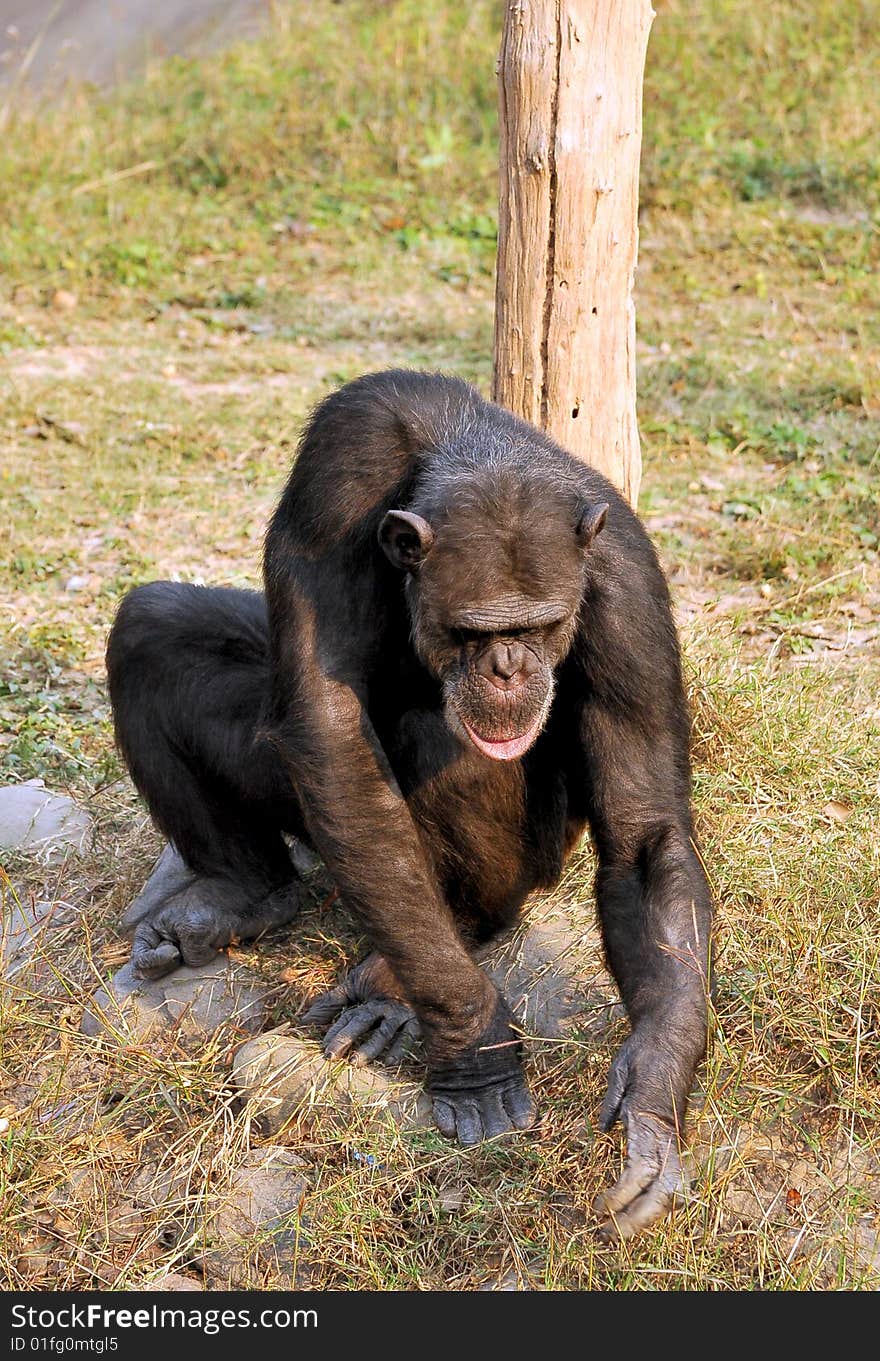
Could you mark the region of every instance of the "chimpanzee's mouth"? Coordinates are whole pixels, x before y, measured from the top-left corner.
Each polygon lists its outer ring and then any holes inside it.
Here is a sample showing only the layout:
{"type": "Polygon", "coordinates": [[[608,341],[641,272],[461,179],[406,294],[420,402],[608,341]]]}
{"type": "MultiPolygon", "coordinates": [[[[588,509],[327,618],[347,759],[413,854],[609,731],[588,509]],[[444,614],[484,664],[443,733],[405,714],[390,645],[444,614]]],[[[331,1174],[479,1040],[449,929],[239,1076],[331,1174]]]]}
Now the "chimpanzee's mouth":
{"type": "Polygon", "coordinates": [[[462,718],[461,722],[468,737],[480,752],[494,760],[506,761],[516,759],[521,756],[530,748],[543,725],[545,715],[542,711],[525,733],[509,739],[495,740],[485,738],[480,735],[462,718]]]}

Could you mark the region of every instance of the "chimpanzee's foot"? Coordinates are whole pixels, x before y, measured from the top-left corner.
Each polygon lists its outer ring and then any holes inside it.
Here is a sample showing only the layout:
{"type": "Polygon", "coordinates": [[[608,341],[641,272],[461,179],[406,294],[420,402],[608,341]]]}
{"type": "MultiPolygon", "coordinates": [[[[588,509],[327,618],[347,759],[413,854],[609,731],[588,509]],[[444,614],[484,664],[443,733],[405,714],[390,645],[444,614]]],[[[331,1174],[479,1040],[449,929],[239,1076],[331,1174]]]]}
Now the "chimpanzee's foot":
{"type": "Polygon", "coordinates": [[[399,991],[397,980],[380,955],[372,954],[346,976],[338,986],[317,998],[302,1018],[307,1026],[328,1026],[321,1045],[328,1058],[348,1057],[353,1065],[362,1066],[377,1058],[390,1065],[399,1064],[414,1051],[420,1034],[417,1018],[409,1005],[398,996],[388,995],[399,991]]]}
{"type": "Polygon", "coordinates": [[[159,907],[168,899],[187,887],[195,877],[172,845],[166,844],[159,859],[139,895],[132,900],[119,922],[119,930],[126,935],[133,934],[135,928],[150,912],[159,907]]]}
{"type": "Polygon", "coordinates": [[[272,928],[292,921],[299,911],[302,888],[295,880],[254,901],[253,895],[230,879],[196,875],[170,846],[165,849],[154,872],[141,894],[131,903],[120,923],[120,931],[133,937],[132,962],[136,972],[147,978],[158,978],[183,964],[193,967],[203,965],[231,943],[256,938],[272,928]]]}

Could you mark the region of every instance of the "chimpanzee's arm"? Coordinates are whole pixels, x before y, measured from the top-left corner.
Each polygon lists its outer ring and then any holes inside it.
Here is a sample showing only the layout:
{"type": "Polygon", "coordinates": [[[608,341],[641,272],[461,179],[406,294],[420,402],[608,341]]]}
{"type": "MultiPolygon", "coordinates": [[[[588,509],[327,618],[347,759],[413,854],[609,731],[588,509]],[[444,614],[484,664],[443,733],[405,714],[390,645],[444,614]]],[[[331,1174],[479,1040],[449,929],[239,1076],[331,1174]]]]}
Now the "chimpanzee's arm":
{"type": "Polygon", "coordinates": [[[705,1052],[710,961],[711,903],[707,882],[694,845],[690,810],[689,731],[676,642],[665,589],[651,554],[645,554],[619,582],[594,599],[580,647],[588,678],[580,717],[587,807],[599,861],[596,891],[607,959],[629,1013],[633,1030],[614,1060],[600,1120],[607,1130],[619,1116],[627,1134],[626,1164],[618,1182],[598,1199],[596,1208],[605,1216],[604,1237],[626,1237],[663,1215],[683,1182],[679,1156],[688,1097],[697,1065],[705,1052]]]}
{"type": "Polygon", "coordinates": [[[381,645],[382,600],[371,588],[370,565],[355,566],[339,552],[316,560],[292,554],[279,529],[267,541],[267,584],[274,667],[272,737],[289,771],[311,837],[349,906],[357,912],[374,944],[393,971],[417,1015],[424,1035],[435,1114],[441,1129],[469,1143],[530,1123],[531,1105],[521,1069],[520,1046],[504,1001],[469,955],[422,848],[416,828],[366,711],[369,659],[381,645]]]}
{"type": "Polygon", "coordinates": [[[613,1062],[600,1120],[606,1130],[620,1117],[627,1135],[627,1162],[619,1181],[599,1198],[596,1208],[608,1218],[607,1237],[627,1237],[667,1211],[682,1179],[679,1155],[689,1091],[706,1043],[711,917],[708,887],[693,845],[688,809],[671,791],[672,779],[664,790],[664,752],[646,744],[642,734],[629,731],[595,711],[585,721],[593,751],[604,750],[605,774],[595,771],[592,825],[599,856],[596,890],[606,954],[632,1022],[632,1031],[613,1062]]]}

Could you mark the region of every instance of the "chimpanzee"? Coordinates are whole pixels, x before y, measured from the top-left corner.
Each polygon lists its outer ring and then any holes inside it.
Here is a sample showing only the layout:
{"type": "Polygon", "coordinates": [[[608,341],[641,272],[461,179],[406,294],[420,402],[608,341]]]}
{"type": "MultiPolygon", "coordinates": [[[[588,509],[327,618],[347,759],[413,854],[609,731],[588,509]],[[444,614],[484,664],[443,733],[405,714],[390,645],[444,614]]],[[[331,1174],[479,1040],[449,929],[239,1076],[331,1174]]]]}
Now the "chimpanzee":
{"type": "Polygon", "coordinates": [[[396,370],[360,377],[329,396],[314,411],[265,541],[265,594],[158,581],[135,589],[123,600],[109,640],[107,660],[117,739],[136,784],[173,849],[129,916],[135,965],[145,976],[203,961],[234,938],[251,938],[296,913],[298,895],[285,833],[303,839],[319,853],[375,950],[305,1017],[326,1026],[325,1051],[357,1062],[398,1057],[417,1024],[422,1034],[436,1123],[466,1145],[530,1125],[534,1116],[514,1017],[472,953],[513,922],[529,893],[557,882],[567,856],[589,826],[598,856],[596,891],[607,959],[630,1015],[632,1030],[613,1062],[600,1124],[623,1120],[628,1143],[624,1173],[598,1201],[608,1237],[627,1236],[664,1213],[683,1182],[678,1150],[689,1091],[706,1040],[711,904],[690,818],[689,724],[665,578],[642,525],[609,481],[452,376],[396,370]]]}

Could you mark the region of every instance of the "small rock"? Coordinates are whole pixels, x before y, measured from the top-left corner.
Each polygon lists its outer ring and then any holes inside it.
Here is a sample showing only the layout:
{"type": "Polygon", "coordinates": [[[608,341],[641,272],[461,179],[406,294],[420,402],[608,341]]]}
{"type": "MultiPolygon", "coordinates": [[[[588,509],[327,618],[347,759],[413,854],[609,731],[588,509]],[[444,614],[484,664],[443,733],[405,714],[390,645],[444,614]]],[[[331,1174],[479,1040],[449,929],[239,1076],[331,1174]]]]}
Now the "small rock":
{"type": "Polygon", "coordinates": [[[175,1272],[170,1272],[151,1283],[138,1287],[146,1292],[170,1292],[205,1291],[205,1284],[194,1277],[175,1272]]]}
{"type": "Polygon", "coordinates": [[[250,1111],[266,1134],[276,1134],[301,1111],[308,1109],[330,1114],[344,1121],[356,1112],[380,1119],[389,1118],[403,1128],[420,1128],[432,1125],[430,1099],[418,1084],[400,1082],[376,1069],[356,1067],[346,1062],[329,1062],[315,1043],[289,1036],[270,1032],[247,1042],[236,1052],[233,1062],[233,1080],[248,1101],[250,1111]]]}
{"type": "Polygon", "coordinates": [[[460,1211],[465,1203],[466,1195],[466,1188],[459,1186],[445,1188],[440,1191],[437,1200],[438,1207],[442,1212],[451,1214],[460,1211]]]}
{"type": "Polygon", "coordinates": [[[514,1267],[509,1268],[496,1278],[488,1280],[477,1287],[480,1292],[493,1291],[534,1291],[540,1288],[536,1283],[531,1271],[540,1269],[534,1264],[519,1271],[514,1267]]]}
{"type": "Polygon", "coordinates": [[[210,1034],[226,1023],[255,1035],[265,1023],[270,992],[259,976],[246,967],[232,963],[226,956],[220,955],[208,964],[195,968],[181,967],[159,980],[146,980],[136,974],[130,962],[117,972],[107,986],[98,990],[84,1013],[80,1029],[87,1035],[112,1034],[128,1039],[143,1037],[157,1030],[176,1026],[182,1034],[210,1034]]]}
{"type": "Polygon", "coordinates": [[[60,1216],[72,1223],[88,1223],[93,1246],[100,1242],[105,1246],[138,1242],[146,1234],[154,1237],[158,1230],[165,1242],[178,1240],[185,1225],[189,1225],[199,1195],[185,1169],[175,1168],[174,1162],[149,1159],[143,1163],[111,1169],[100,1163],[72,1169],[68,1177],[49,1193],[47,1200],[56,1219],[60,1216]]]}
{"type": "Polygon", "coordinates": [[[179,1208],[187,1203],[190,1189],[187,1174],[175,1168],[173,1161],[162,1163],[155,1161],[145,1161],[140,1163],[125,1185],[125,1196],[131,1204],[141,1209],[152,1210],[164,1208],[179,1208]]]}
{"type": "Polygon", "coordinates": [[[866,1274],[867,1282],[872,1284],[872,1288],[880,1290],[880,1227],[877,1223],[864,1222],[856,1225],[852,1232],[851,1243],[853,1259],[857,1272],[866,1274]]]}
{"type": "Polygon", "coordinates": [[[61,312],[69,312],[75,310],[78,304],[78,298],[76,294],[66,289],[60,288],[55,290],[52,296],[52,306],[54,310],[61,312]]]}
{"type": "Polygon", "coordinates": [[[212,1206],[199,1233],[200,1240],[209,1244],[200,1261],[211,1284],[232,1288],[252,1288],[262,1283],[267,1274],[276,1281],[280,1276],[288,1286],[301,1285],[308,1281],[307,1242],[302,1225],[302,1206],[309,1184],[302,1170],[308,1165],[289,1149],[270,1145],[252,1150],[229,1176],[228,1185],[210,1198],[212,1206]]]}
{"type": "Polygon", "coordinates": [[[11,981],[27,972],[29,984],[55,976],[48,954],[48,935],[54,930],[71,924],[75,919],[75,911],[69,904],[58,901],[39,901],[31,905],[11,897],[8,901],[4,895],[0,912],[0,975],[11,981]]]}
{"type": "Polygon", "coordinates": [[[89,584],[89,577],[82,575],[73,575],[65,582],[64,589],[66,593],[78,593],[85,589],[89,584]]]}
{"type": "Polygon", "coordinates": [[[58,863],[68,852],[81,853],[87,849],[92,837],[92,819],[67,796],[54,794],[46,789],[43,781],[38,779],[0,788],[0,849],[26,851],[36,855],[45,864],[58,863]]]}

